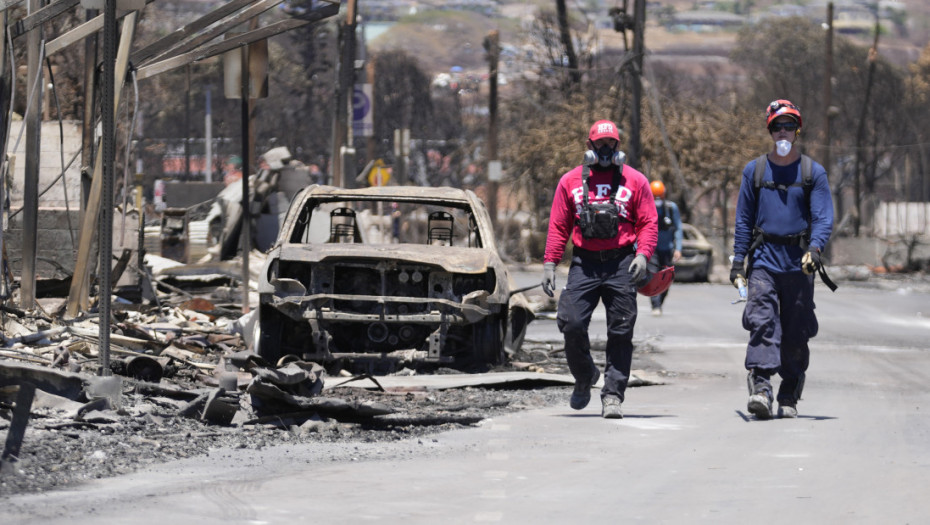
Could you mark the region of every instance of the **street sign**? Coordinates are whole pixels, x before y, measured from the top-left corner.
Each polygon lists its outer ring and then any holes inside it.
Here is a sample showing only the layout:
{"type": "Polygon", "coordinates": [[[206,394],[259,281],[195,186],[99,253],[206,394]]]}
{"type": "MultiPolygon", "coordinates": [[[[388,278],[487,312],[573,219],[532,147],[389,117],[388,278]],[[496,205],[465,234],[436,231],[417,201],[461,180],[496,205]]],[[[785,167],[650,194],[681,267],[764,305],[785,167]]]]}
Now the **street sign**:
{"type": "Polygon", "coordinates": [[[354,86],[352,105],[353,107],[353,135],[360,137],[372,137],[373,135],[372,84],[358,84],[354,86]]]}
{"type": "Polygon", "coordinates": [[[389,182],[391,175],[390,170],[385,167],[382,159],[377,159],[369,173],[368,179],[370,186],[385,186],[389,182]]]}
{"type": "Polygon", "coordinates": [[[501,161],[497,160],[488,161],[488,180],[494,182],[498,182],[502,180],[502,168],[501,161]]]}

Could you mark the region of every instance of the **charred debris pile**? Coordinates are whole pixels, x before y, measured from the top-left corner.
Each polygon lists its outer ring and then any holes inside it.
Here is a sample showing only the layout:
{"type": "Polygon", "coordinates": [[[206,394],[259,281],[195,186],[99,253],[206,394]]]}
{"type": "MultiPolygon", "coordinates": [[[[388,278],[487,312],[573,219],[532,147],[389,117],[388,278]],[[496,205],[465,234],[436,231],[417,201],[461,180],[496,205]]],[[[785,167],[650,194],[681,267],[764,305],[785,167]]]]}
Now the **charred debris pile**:
{"type": "MultiPolygon", "coordinates": [[[[316,440],[397,439],[459,425],[473,425],[492,414],[546,403],[538,400],[510,402],[516,396],[550,395],[528,393],[536,386],[570,386],[562,361],[551,350],[535,349],[494,370],[495,379],[482,379],[450,369],[437,369],[428,379],[405,368],[394,377],[355,375],[290,356],[271,364],[250,350],[256,311],[243,315],[230,297],[236,295],[235,271],[204,272],[202,264],[155,271],[152,280],[158,290],[158,304],[135,304],[114,300],[111,315],[108,366],[105,375],[99,345],[100,327],[95,313],[67,321],[43,312],[55,310],[53,301],[43,300],[44,307],[28,313],[3,305],[0,347],[0,428],[6,435],[0,474],[8,484],[10,472],[30,472],[41,479],[49,465],[24,465],[20,458],[52,464],[51,468],[78,471],[102,468],[82,455],[103,437],[110,436],[113,446],[97,445],[101,450],[144,457],[142,450],[166,460],[204,452],[208,446],[247,447],[296,439],[316,440]],[[229,287],[215,285],[225,274],[229,287]],[[413,379],[439,381],[418,384],[413,379]],[[175,283],[162,288],[163,279],[175,283]],[[78,446],[81,452],[64,453],[78,446]]],[[[119,462],[114,458],[108,471],[96,476],[127,472],[141,465],[136,459],[119,462]]]]}

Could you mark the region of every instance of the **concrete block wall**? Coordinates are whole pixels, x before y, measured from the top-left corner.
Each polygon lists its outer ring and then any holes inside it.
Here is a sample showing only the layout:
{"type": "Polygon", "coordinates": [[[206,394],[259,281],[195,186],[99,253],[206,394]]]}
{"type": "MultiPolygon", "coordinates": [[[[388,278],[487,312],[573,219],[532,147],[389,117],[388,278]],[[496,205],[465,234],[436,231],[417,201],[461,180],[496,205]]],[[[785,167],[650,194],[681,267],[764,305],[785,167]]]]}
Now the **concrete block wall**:
{"type": "MultiPolygon", "coordinates": [[[[73,245],[68,223],[68,214],[66,208],[48,207],[40,207],[38,215],[37,230],[37,253],[36,272],[38,276],[46,278],[61,278],[72,273],[80,237],[81,215],[79,210],[72,209],[70,213],[71,226],[73,227],[73,245]]],[[[21,275],[22,265],[21,261],[23,228],[23,214],[20,212],[10,218],[4,233],[4,242],[8,259],[15,276],[21,275]]]]}
{"type": "MultiPolygon", "coordinates": [[[[49,190],[39,197],[39,207],[66,208],[65,191],[69,207],[77,209],[80,205],[81,187],[80,169],[82,160],[79,155],[65,172],[64,182],[60,179],[52,184],[61,172],[62,164],[62,142],[64,146],[64,165],[68,164],[81,147],[81,128],[79,122],[67,121],[62,122],[63,136],[59,129],[58,121],[42,122],[40,145],[38,191],[49,190]]],[[[19,137],[24,122],[20,121],[12,121],[8,146],[15,156],[12,186],[10,193],[11,208],[22,207],[25,176],[25,136],[19,137]]]]}
{"type": "MultiPolygon", "coordinates": [[[[36,273],[39,278],[60,278],[73,273],[80,239],[81,213],[77,210],[72,209],[70,215],[73,232],[73,244],[68,222],[68,214],[66,208],[41,207],[38,214],[37,249],[36,273]]],[[[113,216],[113,253],[117,258],[121,253],[123,245],[134,250],[138,247],[138,216],[132,213],[127,214],[124,227],[122,217],[118,211],[113,216]]],[[[8,260],[15,276],[20,277],[22,268],[21,258],[23,226],[21,212],[9,220],[7,228],[4,232],[4,239],[8,260]]],[[[92,256],[91,267],[96,269],[98,254],[96,238],[91,251],[92,256]]],[[[136,264],[134,253],[131,263],[136,264]]],[[[120,284],[127,284],[121,280],[120,284]]]]}
{"type": "MultiPolygon", "coordinates": [[[[80,168],[82,159],[78,156],[65,173],[64,179],[55,180],[61,172],[63,150],[65,166],[81,149],[81,129],[79,121],[64,121],[60,129],[57,121],[48,121],[41,124],[38,190],[41,194],[39,200],[36,272],[38,276],[48,278],[60,278],[73,272],[81,221],[81,187],[80,168]],[[69,229],[67,208],[71,209],[70,218],[74,242],[69,229]]],[[[21,255],[22,247],[23,196],[25,180],[25,136],[21,134],[24,124],[22,119],[11,123],[8,146],[13,157],[13,171],[9,197],[10,201],[9,219],[4,225],[4,242],[7,256],[16,277],[20,276],[22,267],[21,255]]]]}

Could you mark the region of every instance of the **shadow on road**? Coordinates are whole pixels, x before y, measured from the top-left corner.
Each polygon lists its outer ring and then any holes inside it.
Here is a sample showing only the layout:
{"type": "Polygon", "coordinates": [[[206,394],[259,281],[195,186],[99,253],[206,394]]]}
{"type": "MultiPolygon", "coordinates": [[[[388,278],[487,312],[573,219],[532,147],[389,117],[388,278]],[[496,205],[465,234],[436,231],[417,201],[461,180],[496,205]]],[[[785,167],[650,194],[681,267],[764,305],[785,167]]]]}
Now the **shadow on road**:
{"type": "MultiPolygon", "coordinates": [[[[779,419],[784,419],[776,416],[768,420],[764,420],[758,419],[753,416],[747,414],[740,410],[735,410],[736,414],[740,416],[743,420],[747,422],[754,421],[773,421],[779,419]]],[[[839,419],[837,417],[829,416],[798,415],[796,419],[808,419],[818,421],[839,419]]]]}
{"type": "MultiPolygon", "coordinates": [[[[646,419],[669,418],[674,418],[679,416],[671,415],[659,415],[637,414],[624,414],[622,419],[646,419]]],[[[574,413],[576,414],[567,413],[565,414],[559,414],[555,417],[578,418],[601,418],[600,413],[574,413]]]]}

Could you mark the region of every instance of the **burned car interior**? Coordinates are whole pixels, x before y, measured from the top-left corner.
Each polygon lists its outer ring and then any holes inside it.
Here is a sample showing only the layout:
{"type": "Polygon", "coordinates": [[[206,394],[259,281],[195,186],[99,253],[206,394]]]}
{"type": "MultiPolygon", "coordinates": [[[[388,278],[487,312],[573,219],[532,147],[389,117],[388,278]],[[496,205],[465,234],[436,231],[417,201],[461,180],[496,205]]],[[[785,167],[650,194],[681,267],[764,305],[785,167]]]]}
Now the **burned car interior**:
{"type": "Polygon", "coordinates": [[[449,207],[438,210],[436,205],[425,206],[414,203],[391,202],[391,207],[405,226],[403,234],[398,230],[396,238],[391,238],[392,232],[389,218],[378,212],[372,202],[333,202],[316,209],[303,209],[289,241],[295,243],[307,243],[320,242],[313,234],[320,231],[320,221],[329,222],[327,243],[362,243],[366,244],[389,243],[424,244],[450,246],[464,243],[466,247],[482,248],[480,233],[474,216],[470,211],[449,207]],[[356,210],[363,210],[361,219],[368,227],[363,235],[359,225],[360,217],[356,210]]]}
{"type": "Polygon", "coordinates": [[[408,188],[388,187],[351,190],[325,186],[309,186],[293,200],[277,242],[269,253],[259,286],[258,353],[271,362],[290,356],[363,372],[389,372],[400,366],[428,367],[442,365],[474,370],[501,363],[509,350],[521,342],[525,328],[533,316],[522,294],[515,292],[505,265],[498,254],[488,213],[474,192],[449,188],[408,188]]]}

